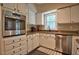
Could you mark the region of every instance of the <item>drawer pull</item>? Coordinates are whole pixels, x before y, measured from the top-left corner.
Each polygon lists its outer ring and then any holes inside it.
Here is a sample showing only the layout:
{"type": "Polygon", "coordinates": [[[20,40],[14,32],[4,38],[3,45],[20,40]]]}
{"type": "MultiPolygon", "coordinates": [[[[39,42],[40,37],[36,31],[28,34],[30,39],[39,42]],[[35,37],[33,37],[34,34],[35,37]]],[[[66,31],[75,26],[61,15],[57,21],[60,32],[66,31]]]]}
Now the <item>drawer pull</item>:
{"type": "Polygon", "coordinates": [[[15,48],[15,46],[12,47],[15,48]]]}
{"type": "Polygon", "coordinates": [[[21,42],[19,45],[21,46],[21,42]]]}
{"type": "Polygon", "coordinates": [[[18,40],[21,41],[21,39],[18,40]]]}
{"type": "Polygon", "coordinates": [[[14,39],[13,42],[15,42],[14,39]]]}
{"type": "Polygon", "coordinates": [[[12,52],[15,53],[15,51],[12,52]]]}
{"type": "Polygon", "coordinates": [[[22,50],[20,47],[20,52],[22,50]]]}

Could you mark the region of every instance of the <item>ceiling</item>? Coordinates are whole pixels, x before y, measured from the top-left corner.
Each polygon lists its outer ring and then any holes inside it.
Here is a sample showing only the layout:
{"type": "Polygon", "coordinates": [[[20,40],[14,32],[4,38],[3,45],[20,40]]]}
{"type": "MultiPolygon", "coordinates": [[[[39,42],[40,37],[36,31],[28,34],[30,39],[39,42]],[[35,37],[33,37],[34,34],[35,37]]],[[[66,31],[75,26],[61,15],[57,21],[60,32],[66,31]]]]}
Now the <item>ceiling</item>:
{"type": "Polygon", "coordinates": [[[36,8],[38,12],[43,12],[55,9],[67,6],[75,4],[76,3],[35,3],[36,8]]]}

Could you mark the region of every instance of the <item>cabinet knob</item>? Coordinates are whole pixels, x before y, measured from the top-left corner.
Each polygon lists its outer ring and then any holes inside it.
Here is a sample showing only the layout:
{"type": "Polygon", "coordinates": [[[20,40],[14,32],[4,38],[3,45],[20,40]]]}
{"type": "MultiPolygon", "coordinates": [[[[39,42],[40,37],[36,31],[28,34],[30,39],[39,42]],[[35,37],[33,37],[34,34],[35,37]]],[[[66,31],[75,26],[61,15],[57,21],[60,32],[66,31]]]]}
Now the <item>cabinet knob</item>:
{"type": "Polygon", "coordinates": [[[15,42],[14,39],[13,42],[15,42]]]}
{"type": "Polygon", "coordinates": [[[21,52],[21,47],[20,50],[21,52]]]}
{"type": "Polygon", "coordinates": [[[21,46],[21,42],[19,45],[21,46]]]}
{"type": "Polygon", "coordinates": [[[21,39],[18,40],[21,41],[21,39]]]}
{"type": "Polygon", "coordinates": [[[15,46],[12,47],[15,48],[15,46]]]}
{"type": "Polygon", "coordinates": [[[16,11],[16,8],[14,8],[14,11],[16,11]]]}
{"type": "Polygon", "coordinates": [[[15,51],[12,52],[15,53],[15,51]]]}

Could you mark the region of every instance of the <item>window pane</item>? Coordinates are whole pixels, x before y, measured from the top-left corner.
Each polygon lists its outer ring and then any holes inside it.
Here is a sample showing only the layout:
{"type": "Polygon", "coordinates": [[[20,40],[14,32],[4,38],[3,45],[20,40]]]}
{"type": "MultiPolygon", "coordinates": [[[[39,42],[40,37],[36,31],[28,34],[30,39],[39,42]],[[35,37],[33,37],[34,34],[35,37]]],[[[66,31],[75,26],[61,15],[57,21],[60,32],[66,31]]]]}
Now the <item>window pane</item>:
{"type": "Polygon", "coordinates": [[[45,17],[45,29],[55,30],[57,27],[56,18],[56,14],[54,13],[55,14],[51,13],[53,14],[46,14],[45,17]]]}

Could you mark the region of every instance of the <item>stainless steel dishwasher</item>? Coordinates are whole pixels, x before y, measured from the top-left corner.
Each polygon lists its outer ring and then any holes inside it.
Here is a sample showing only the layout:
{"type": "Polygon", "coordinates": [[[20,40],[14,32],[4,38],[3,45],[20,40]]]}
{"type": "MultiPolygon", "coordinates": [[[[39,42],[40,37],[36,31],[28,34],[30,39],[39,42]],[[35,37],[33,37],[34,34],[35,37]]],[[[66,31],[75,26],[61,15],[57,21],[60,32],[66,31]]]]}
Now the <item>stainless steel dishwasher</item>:
{"type": "Polygon", "coordinates": [[[72,52],[72,36],[63,36],[62,43],[62,47],[63,53],[68,54],[70,55],[72,52]]]}
{"type": "Polygon", "coordinates": [[[72,36],[63,36],[63,34],[61,38],[59,35],[56,35],[56,50],[60,52],[64,52],[62,53],[70,55],[72,52],[72,36]]]}

